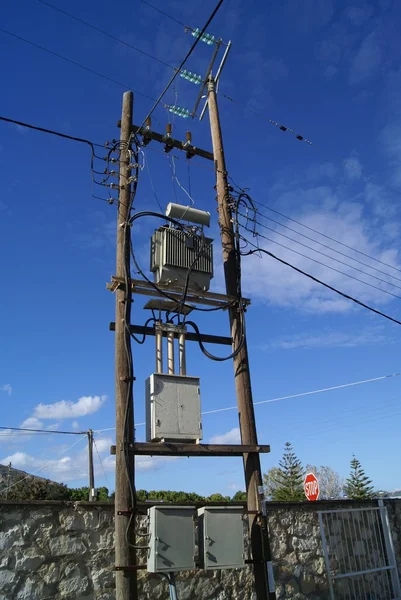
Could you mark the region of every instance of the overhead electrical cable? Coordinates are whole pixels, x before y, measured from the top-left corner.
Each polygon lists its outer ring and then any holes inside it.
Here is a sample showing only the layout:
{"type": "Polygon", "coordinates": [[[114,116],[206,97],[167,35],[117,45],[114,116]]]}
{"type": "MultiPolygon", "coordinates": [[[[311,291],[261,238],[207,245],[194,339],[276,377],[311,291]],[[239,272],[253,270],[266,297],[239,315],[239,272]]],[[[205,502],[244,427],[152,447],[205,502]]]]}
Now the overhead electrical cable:
{"type": "Polygon", "coordinates": [[[92,148],[97,147],[104,148],[104,145],[98,144],[86,139],[69,135],[64,133],[30,124],[16,120],[0,116],[0,120],[6,122],[14,124],[19,126],[46,133],[51,134],[63,138],[78,142],[87,144],[92,148]]]}
{"type": "MultiPolygon", "coordinates": [[[[51,459],[46,461],[42,466],[37,469],[20,480],[16,481],[10,485],[0,489],[0,494],[6,492],[15,486],[21,483],[27,479],[35,475],[41,471],[54,462],[55,459],[51,459]]],[[[86,433],[85,435],[66,448],[61,451],[60,453],[56,454],[56,457],[63,455],[75,446],[82,440],[87,438],[86,433]]]]}
{"type": "Polygon", "coordinates": [[[0,430],[9,430],[19,432],[33,432],[47,434],[53,434],[76,435],[82,435],[88,433],[85,431],[76,432],[74,431],[63,431],[57,430],[28,428],[8,427],[4,426],[0,426],[0,430]]]}
{"type": "Polygon", "coordinates": [[[156,61],[163,65],[168,67],[174,70],[174,66],[169,64],[164,61],[129,43],[122,39],[117,37],[102,29],[76,16],[71,13],[64,10],[44,0],[36,0],[39,2],[60,13],[65,15],[74,20],[104,35],[115,41],[156,61]]]}
{"type": "MultiPolygon", "coordinates": [[[[401,296],[370,283],[360,279],[350,274],[335,268],[309,256],[302,253],[294,249],[272,239],[267,237],[260,233],[252,230],[246,227],[242,226],[245,230],[253,234],[253,236],[262,238],[267,241],[275,244],[285,249],[324,267],[349,278],[379,291],[386,294],[396,298],[401,299],[401,296]]],[[[243,238],[244,241],[252,245],[262,252],[268,252],[259,246],[256,246],[250,242],[245,238],[243,238]]],[[[274,256],[272,258],[276,258],[282,262],[285,262],[280,259],[274,256]]]]}
{"type": "Polygon", "coordinates": [[[183,67],[188,59],[191,55],[199,42],[203,36],[206,30],[214,18],[224,1],[225,0],[219,0],[213,11],[203,27],[198,34],[193,43],[173,75],[168,82],[143,121],[141,127],[143,126],[148,118],[151,117],[154,111],[169,89],[179,73],[181,72],[183,67]]]}
{"type": "Polygon", "coordinates": [[[162,14],[171,20],[184,27],[188,27],[181,21],[180,21],[171,15],[151,4],[145,0],[140,0],[142,3],[150,7],[161,14],[162,14]]]}
{"type": "MultiPolygon", "coordinates": [[[[377,377],[352,382],[323,388],[315,389],[315,390],[277,397],[265,400],[253,402],[254,405],[260,405],[309,396],[338,390],[352,387],[385,380],[397,377],[401,375],[401,372],[377,377]]],[[[202,415],[206,415],[229,411],[238,409],[237,405],[236,406],[224,407],[202,412],[202,415]]],[[[115,430],[115,426],[114,427],[97,430],[94,433],[100,433],[106,431],[110,431],[115,430]]],[[[136,423],[135,426],[144,426],[147,424],[143,422],[144,423],[136,423]]]]}
{"type": "Polygon", "coordinates": [[[257,200],[253,200],[253,202],[282,217],[303,227],[336,243],[370,259],[387,267],[395,270],[401,273],[401,269],[374,257],[356,248],[346,244],[338,240],[295,219],[284,214],[257,200]]]}
{"type": "Polygon", "coordinates": [[[245,238],[242,237],[243,241],[255,248],[255,250],[246,252],[244,255],[251,255],[258,252],[261,252],[267,255],[281,263],[321,285],[343,297],[376,314],[401,326],[401,321],[398,320],[390,316],[385,313],[374,308],[351,296],[343,292],[328,284],[308,273],[275,255],[269,251],[259,247],[245,238]]]}
{"type": "MultiPolygon", "coordinates": [[[[380,278],[359,268],[354,266],[335,257],[325,253],[321,251],[282,233],[276,229],[274,229],[263,224],[258,221],[257,220],[242,213],[237,213],[245,219],[271,232],[292,242],[310,250],[324,257],[334,261],[347,267],[381,282],[401,290],[401,286],[386,280],[380,278]]],[[[262,235],[256,232],[255,232],[255,235],[262,235]]],[[[254,231],[244,227],[249,231],[254,231]]],[[[273,243],[276,243],[272,239],[273,243]]],[[[291,248],[288,249],[292,250],[291,248]]]]}
{"type": "MultiPolygon", "coordinates": [[[[288,226],[287,225],[269,217],[264,213],[258,211],[257,216],[263,218],[302,237],[336,253],[377,272],[401,282],[401,278],[398,277],[387,272],[377,268],[371,265],[366,262],[362,261],[324,243],[319,241],[315,238],[313,238],[304,234],[299,231],[288,226]]],[[[259,222],[259,225],[263,227],[267,227],[265,226],[259,222]]],[[[378,260],[376,259],[372,257],[372,260],[378,260]]],[[[320,232],[319,233],[321,235],[325,235],[320,232]]]]}
{"type": "Polygon", "coordinates": [[[55,52],[43,46],[37,44],[29,40],[2,28],[0,28],[0,32],[4,33],[12,37],[48,53],[58,58],[82,69],[104,79],[121,87],[127,90],[133,91],[137,94],[142,96],[152,101],[155,99],[137,90],[133,90],[132,86],[129,86],[97,71],[84,65],[55,52]]]}

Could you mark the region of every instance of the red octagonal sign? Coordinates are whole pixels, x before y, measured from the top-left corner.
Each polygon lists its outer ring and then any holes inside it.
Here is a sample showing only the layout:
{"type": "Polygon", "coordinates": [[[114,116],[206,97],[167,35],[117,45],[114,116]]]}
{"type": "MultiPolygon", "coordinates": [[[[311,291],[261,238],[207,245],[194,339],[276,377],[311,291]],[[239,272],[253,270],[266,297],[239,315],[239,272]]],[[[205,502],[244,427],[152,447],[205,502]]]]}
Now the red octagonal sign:
{"type": "Polygon", "coordinates": [[[309,473],[305,475],[304,486],[304,491],[306,496],[309,501],[314,501],[318,500],[319,494],[319,486],[318,481],[316,477],[313,473],[309,473]]]}

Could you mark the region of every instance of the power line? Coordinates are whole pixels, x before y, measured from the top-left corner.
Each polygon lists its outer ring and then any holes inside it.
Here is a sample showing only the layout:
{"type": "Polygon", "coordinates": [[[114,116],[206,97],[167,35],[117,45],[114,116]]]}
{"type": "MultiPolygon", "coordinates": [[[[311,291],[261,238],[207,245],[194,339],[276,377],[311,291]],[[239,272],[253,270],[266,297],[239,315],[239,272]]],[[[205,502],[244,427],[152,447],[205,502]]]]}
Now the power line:
{"type": "MultiPolygon", "coordinates": [[[[355,258],[332,247],[321,242],[316,239],[306,235],[266,215],[264,213],[258,212],[258,216],[263,218],[280,226],[308,240],[334,252],[368,268],[401,282],[401,278],[399,278],[394,275],[392,275],[355,258]]],[[[263,227],[267,227],[260,223],[259,223],[263,227]]],[[[372,256],[372,260],[378,260],[374,259],[372,256]]],[[[275,229],[274,231],[278,233],[275,229]]]]}
{"type": "MultiPolygon", "coordinates": [[[[255,219],[241,213],[237,214],[241,216],[247,220],[273,233],[315,252],[320,255],[335,261],[345,266],[355,270],[379,281],[399,289],[401,289],[401,287],[391,282],[380,278],[348,263],[320,251],[278,231],[261,223],[255,219]]],[[[260,235],[256,231],[254,235],[260,235]]],[[[272,240],[268,240],[274,243],[277,243],[272,240]]],[[[287,249],[292,250],[291,247],[287,249]]],[[[248,229],[245,227],[249,231],[253,231],[248,229]]]]}
{"type": "Polygon", "coordinates": [[[94,152],[93,148],[96,147],[104,148],[104,145],[98,144],[86,139],[73,136],[60,132],[50,129],[48,129],[30,124],[12,119],[0,116],[0,120],[6,122],[14,124],[23,127],[42,132],[54,135],[59,137],[86,144],[90,146],[94,152]]]}
{"type": "Polygon", "coordinates": [[[39,2],[47,6],[60,13],[65,15],[74,20],[122,44],[148,57],[169,68],[174,69],[174,67],[168,63],[127,42],[92,24],[44,0],[36,0],[39,2]]]}
{"type": "Polygon", "coordinates": [[[36,48],[46,52],[60,59],[65,61],[86,71],[98,76],[127,90],[133,90],[137,94],[142,96],[150,100],[154,101],[154,99],[148,95],[133,89],[132,87],[125,84],[109,77],[101,73],[83,65],[51,50],[43,46],[37,44],[18,35],[8,31],[0,27],[0,31],[14,38],[24,42],[36,48]]]}
{"type": "Polygon", "coordinates": [[[254,244],[245,238],[241,236],[241,239],[256,249],[252,251],[248,251],[245,255],[250,255],[258,252],[262,252],[281,263],[291,268],[297,272],[320,284],[343,297],[374,313],[387,319],[397,324],[401,325],[401,321],[398,320],[380,311],[345,293],[322,281],[310,274],[302,270],[288,262],[278,257],[272,253],[254,244]]]}
{"type": "MultiPolygon", "coordinates": [[[[29,474],[20,480],[17,481],[10,485],[0,489],[0,494],[9,490],[16,485],[29,478],[33,476],[39,472],[44,469],[54,461],[54,459],[45,462],[43,465],[33,472],[29,474]]],[[[71,449],[81,441],[87,437],[85,432],[85,435],[76,441],[68,447],[56,455],[58,457],[64,454],[71,449]]]]}
{"type": "MultiPolygon", "coordinates": [[[[401,375],[401,373],[392,374],[358,381],[314,390],[270,399],[267,400],[254,402],[254,405],[259,405],[282,401],[285,400],[302,397],[318,394],[345,388],[352,387],[369,383],[397,377],[401,375]]],[[[237,410],[236,406],[221,408],[203,412],[202,415],[211,414],[233,410],[237,410]]]]}
{"type": "MultiPolygon", "coordinates": [[[[261,405],[290,399],[303,397],[347,388],[384,380],[400,376],[401,372],[363,380],[322,388],[310,391],[273,398],[266,400],[254,402],[253,405],[261,405]]],[[[237,406],[219,408],[208,411],[203,411],[201,415],[207,415],[234,410],[238,410],[237,406]]],[[[115,430],[115,427],[97,430],[96,433],[115,430]]],[[[135,423],[135,427],[144,426],[147,424],[143,422],[144,423],[135,423]]]]}
{"type": "MultiPolygon", "coordinates": [[[[241,227],[247,231],[253,234],[253,236],[260,237],[283,248],[300,256],[316,263],[335,272],[345,276],[349,278],[386,294],[396,298],[401,299],[401,296],[379,287],[375,285],[360,279],[329,265],[302,253],[294,249],[269,238],[258,232],[252,230],[244,226],[241,227]]],[[[295,267],[273,255],[271,256],[295,269],[295,267]]],[[[265,252],[264,249],[252,244],[259,251],[265,252]]],[[[251,244],[248,239],[243,238],[244,241],[251,244]]],[[[329,287],[328,284],[322,284],[329,287]]]]}
{"type": "MultiPolygon", "coordinates": [[[[240,106],[246,110],[263,119],[268,121],[271,124],[275,126],[284,132],[288,132],[294,135],[297,139],[306,143],[322,151],[322,148],[317,145],[300,134],[299,134],[293,129],[277,122],[263,114],[240,102],[227,95],[220,92],[219,94],[228,100],[240,106]]],[[[359,168],[352,163],[345,159],[341,159],[341,161],[344,165],[360,174],[365,182],[366,183],[373,179],[376,179],[375,175],[371,175],[370,177],[366,177],[363,173],[363,169],[359,168]]],[[[401,196],[401,191],[386,184],[380,184],[380,189],[386,188],[395,193],[401,196]]]]}
{"type": "Polygon", "coordinates": [[[387,267],[395,270],[401,273],[401,269],[393,266],[367,254],[332,237],[317,230],[280,212],[261,202],[253,199],[253,202],[282,217],[303,227],[336,243],[370,259],[387,267]]]}
{"type": "Polygon", "coordinates": [[[171,20],[184,27],[190,29],[188,26],[171,15],[151,4],[145,0],[140,0],[142,3],[150,7],[161,14],[162,14],[171,20]]]}
{"type": "Polygon", "coordinates": [[[195,39],[195,40],[182,61],[159,96],[155,103],[143,121],[141,127],[152,114],[172,84],[179,73],[181,72],[184,65],[192,53],[203,36],[210,23],[211,23],[221,6],[224,0],[219,0],[217,4],[211,14],[204,26],[195,39]]]}
{"type": "Polygon", "coordinates": [[[93,442],[96,450],[99,461],[107,484],[110,490],[111,487],[109,479],[106,473],[106,471],[102,460],[96,443],[96,441],[93,437],[93,442]]]}
{"type": "Polygon", "coordinates": [[[7,430],[25,432],[49,433],[72,435],[82,435],[87,433],[85,431],[77,432],[68,431],[52,430],[48,430],[29,428],[8,427],[4,426],[0,426],[0,430],[7,430]]]}

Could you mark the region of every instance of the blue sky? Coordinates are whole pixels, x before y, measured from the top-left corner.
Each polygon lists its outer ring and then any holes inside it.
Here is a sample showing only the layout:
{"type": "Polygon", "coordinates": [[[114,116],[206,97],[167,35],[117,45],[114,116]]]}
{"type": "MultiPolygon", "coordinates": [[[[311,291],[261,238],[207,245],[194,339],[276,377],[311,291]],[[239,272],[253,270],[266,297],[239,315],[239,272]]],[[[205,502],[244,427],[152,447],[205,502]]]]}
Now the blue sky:
{"type": "MultiPolygon", "coordinates": [[[[280,2],[226,0],[209,31],[234,44],[220,86],[220,106],[228,169],[235,182],[250,189],[251,197],[313,228],[386,263],[387,267],[324,239],[260,207],[259,221],[275,231],[258,230],[274,242],[259,241],[280,257],[386,313],[401,319],[400,300],[275,245],[277,241],[398,295],[401,282],[399,246],[401,175],[401,110],[399,100],[401,77],[400,6],[395,2],[286,1],[280,2]],[[280,232],[329,254],[325,249],[264,219],[263,213],[380,270],[381,274],[353,262],[354,266],[393,283],[389,286],[282,238],[280,232]],[[269,124],[269,118],[286,125],[313,142],[312,146],[269,124]]],[[[1,425],[84,430],[114,427],[114,340],[107,324],[114,319],[114,297],[104,289],[115,269],[115,207],[92,197],[89,150],[82,145],[2,123],[0,141],[1,196],[0,201],[0,232],[2,262],[0,395],[1,425]]],[[[400,371],[399,326],[363,310],[267,257],[254,257],[243,260],[244,293],[252,299],[247,321],[255,402],[400,371]]],[[[264,470],[279,463],[285,441],[291,441],[302,463],[329,465],[345,477],[354,452],[378,488],[401,488],[399,377],[379,382],[255,407],[260,442],[271,444],[272,453],[262,458],[264,470]]],[[[1,115],[89,139],[100,144],[120,135],[115,123],[120,117],[123,88],[0,32],[2,84],[1,115]]],[[[36,1],[18,0],[3,9],[2,27],[155,99],[173,71],[36,1]]],[[[54,0],[54,4],[176,67],[194,39],[183,28],[142,3],[107,4],[54,0]]],[[[0,461],[73,485],[86,484],[86,441],[59,435],[12,435],[8,432],[0,438],[0,461]]],[[[169,461],[139,460],[136,487],[230,494],[244,486],[241,459],[184,459],[169,461]]],[[[206,411],[236,405],[231,365],[210,362],[191,344],[187,372],[201,378],[202,408],[206,411]]],[[[182,155],[175,161],[178,180],[191,192],[196,207],[212,211],[216,256],[220,261],[212,164],[199,158],[188,164],[182,155]]],[[[157,197],[164,207],[169,201],[188,202],[183,190],[172,183],[171,162],[154,143],[145,153],[157,197]]],[[[144,381],[154,369],[152,338],[144,346],[134,347],[136,376],[135,403],[136,422],[144,422],[144,381]]],[[[154,4],[192,27],[202,26],[215,4],[210,0],[200,3],[154,0],[154,4]]],[[[235,410],[204,416],[204,440],[236,440],[238,423],[235,410]]],[[[105,474],[96,456],[96,483],[113,487],[114,467],[107,450],[114,441],[114,431],[98,432],[96,439],[105,474]]],[[[211,149],[208,121],[174,121],[174,136],[183,139],[189,124],[195,145],[211,149]]],[[[198,89],[180,78],[166,96],[165,102],[191,108],[198,89]]],[[[136,209],[158,209],[146,167],[141,173],[136,209]]],[[[147,265],[149,233],[155,222],[144,222],[132,232],[141,263],[147,265]]],[[[228,335],[227,315],[196,316],[202,330],[228,335]]],[[[186,67],[195,72],[205,71],[211,48],[201,43],[186,67]]],[[[142,121],[153,102],[136,93],[133,121],[142,121]]],[[[162,132],[169,117],[162,105],[154,112],[153,127],[162,132]]],[[[147,317],[140,300],[133,306],[133,323],[143,323],[147,317]]],[[[222,280],[218,265],[212,289],[221,291],[222,280]]],[[[144,439],[144,427],[137,427],[138,439],[144,439]]],[[[349,264],[349,259],[330,253],[349,264]]]]}

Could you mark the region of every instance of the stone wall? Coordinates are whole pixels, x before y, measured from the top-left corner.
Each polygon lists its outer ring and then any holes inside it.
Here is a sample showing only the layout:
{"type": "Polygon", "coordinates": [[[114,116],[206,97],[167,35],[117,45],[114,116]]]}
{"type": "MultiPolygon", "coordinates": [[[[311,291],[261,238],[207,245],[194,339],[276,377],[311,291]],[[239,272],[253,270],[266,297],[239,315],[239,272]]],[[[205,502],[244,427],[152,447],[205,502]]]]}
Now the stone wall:
{"type": "MultiPolygon", "coordinates": [[[[101,503],[23,502],[18,503],[2,501],[0,505],[0,600],[114,600],[114,505],[101,503]]],[[[327,600],[329,595],[317,513],[318,509],[358,508],[361,504],[345,501],[332,503],[268,504],[269,528],[278,599],[327,600]]],[[[253,600],[251,566],[244,569],[212,572],[199,571],[177,574],[178,600],[253,600]]],[[[140,571],[140,600],[169,599],[166,582],[159,576],[140,571]]],[[[401,565],[401,500],[386,500],[399,569],[401,565]]],[[[378,506],[373,501],[362,506],[378,506]]]]}

